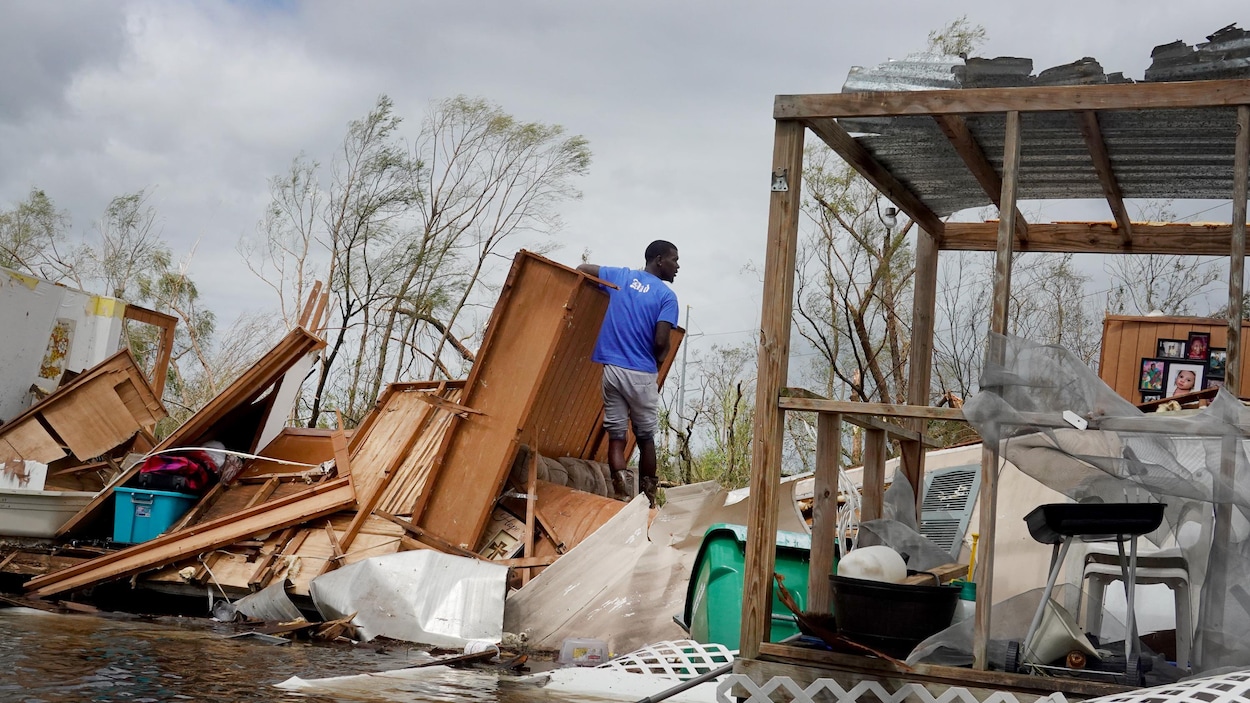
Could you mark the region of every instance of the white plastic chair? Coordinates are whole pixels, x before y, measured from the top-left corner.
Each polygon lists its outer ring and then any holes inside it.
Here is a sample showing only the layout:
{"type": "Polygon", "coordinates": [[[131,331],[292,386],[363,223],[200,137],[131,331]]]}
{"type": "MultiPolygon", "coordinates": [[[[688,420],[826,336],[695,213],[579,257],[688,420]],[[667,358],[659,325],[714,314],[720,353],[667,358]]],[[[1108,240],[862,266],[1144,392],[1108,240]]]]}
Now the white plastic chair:
{"type": "MultiPolygon", "coordinates": [[[[1137,555],[1135,585],[1164,584],[1173,591],[1175,606],[1176,640],[1176,662],[1179,667],[1188,669],[1193,637],[1193,628],[1189,585],[1188,564],[1178,548],[1137,555]]],[[[1109,583],[1124,580],[1118,551],[1114,545],[1090,544],[1085,555],[1082,580],[1089,582],[1086,588],[1089,603],[1085,628],[1087,632],[1098,634],[1102,623],[1104,594],[1109,583]]],[[[1135,601],[1128,597],[1127,602],[1131,604],[1135,601]]],[[[1136,618],[1129,618],[1127,622],[1133,622],[1136,618]]],[[[1135,631],[1127,636],[1136,636],[1135,631]]]]}

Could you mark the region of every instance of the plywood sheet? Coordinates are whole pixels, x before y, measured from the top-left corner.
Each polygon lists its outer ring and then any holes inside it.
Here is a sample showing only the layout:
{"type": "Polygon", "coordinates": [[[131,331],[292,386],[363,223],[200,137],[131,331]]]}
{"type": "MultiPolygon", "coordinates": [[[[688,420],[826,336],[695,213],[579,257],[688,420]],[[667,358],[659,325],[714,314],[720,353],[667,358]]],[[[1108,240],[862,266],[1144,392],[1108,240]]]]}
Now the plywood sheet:
{"type": "Polygon", "coordinates": [[[129,439],[142,428],[114,389],[119,380],[116,371],[92,379],[73,393],[42,408],[41,414],[79,460],[86,461],[104,454],[129,439]]]}
{"type": "Polygon", "coordinates": [[[66,452],[57,440],[51,436],[35,418],[28,418],[0,428],[0,460],[19,458],[49,463],[66,456],[66,452]]]}
{"type": "Polygon", "coordinates": [[[418,526],[456,545],[471,549],[477,542],[516,451],[518,430],[523,427],[577,299],[578,288],[590,282],[576,271],[524,252],[518,254],[500,299],[495,308],[481,349],[466,385],[464,404],[482,413],[460,420],[448,437],[428,485],[414,510],[418,526]]]}

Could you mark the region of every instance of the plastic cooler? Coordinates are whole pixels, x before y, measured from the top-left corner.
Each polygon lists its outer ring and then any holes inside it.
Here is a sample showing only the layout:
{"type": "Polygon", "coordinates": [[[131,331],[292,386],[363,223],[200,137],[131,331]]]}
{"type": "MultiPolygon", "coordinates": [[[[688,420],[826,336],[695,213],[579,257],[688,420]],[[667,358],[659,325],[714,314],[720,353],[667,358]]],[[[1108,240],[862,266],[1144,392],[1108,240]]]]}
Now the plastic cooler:
{"type": "MultiPolygon", "coordinates": [[[[708,527],[693,566],[683,616],[691,638],[700,643],[719,643],[731,649],[739,648],[746,535],[746,526],[721,523],[708,527]]],[[[806,604],[810,555],[810,535],[778,531],[776,543],[775,571],[784,577],[786,586],[801,608],[806,604]]],[[[774,583],[769,641],[776,642],[800,633],[796,619],[779,599],[774,583]]]]}
{"type": "Polygon", "coordinates": [[[199,500],[197,495],[137,488],[118,487],[114,489],[115,507],[113,541],[121,543],[139,543],[151,540],[165,531],[199,500]]]}

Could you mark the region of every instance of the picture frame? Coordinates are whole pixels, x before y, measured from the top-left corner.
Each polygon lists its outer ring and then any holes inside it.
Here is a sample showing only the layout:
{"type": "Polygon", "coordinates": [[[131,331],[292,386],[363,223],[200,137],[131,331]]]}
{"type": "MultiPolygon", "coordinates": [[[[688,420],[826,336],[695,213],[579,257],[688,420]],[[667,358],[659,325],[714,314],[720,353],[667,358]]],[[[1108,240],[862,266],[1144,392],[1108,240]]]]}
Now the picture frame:
{"type": "Polygon", "coordinates": [[[1187,340],[1181,339],[1167,339],[1161,338],[1157,340],[1156,357],[1162,358],[1179,359],[1185,358],[1187,347],[1187,340]]]}
{"type": "Polygon", "coordinates": [[[1204,387],[1206,364],[1200,361],[1190,361],[1172,361],[1167,364],[1164,398],[1196,392],[1204,387]]]}
{"type": "Polygon", "coordinates": [[[1162,393],[1165,387],[1165,382],[1167,374],[1168,359],[1147,357],[1141,359],[1139,367],[1139,376],[1138,389],[1143,392],[1150,393],[1162,393]]]}
{"type": "Polygon", "coordinates": [[[1208,359],[1210,350],[1210,333],[1206,332],[1189,332],[1185,353],[1185,359],[1206,361],[1208,359]]]}
{"type": "Polygon", "coordinates": [[[1162,394],[1155,392],[1141,392],[1141,403],[1143,404],[1158,401],[1162,399],[1162,394]]]}
{"type": "Polygon", "coordinates": [[[1209,352],[1208,365],[1207,374],[1208,378],[1223,379],[1225,375],[1227,356],[1227,352],[1226,348],[1222,348],[1210,347],[1209,352]]]}
{"type": "Polygon", "coordinates": [[[1209,378],[1204,381],[1204,389],[1215,389],[1222,388],[1226,380],[1222,378],[1209,378]]]}

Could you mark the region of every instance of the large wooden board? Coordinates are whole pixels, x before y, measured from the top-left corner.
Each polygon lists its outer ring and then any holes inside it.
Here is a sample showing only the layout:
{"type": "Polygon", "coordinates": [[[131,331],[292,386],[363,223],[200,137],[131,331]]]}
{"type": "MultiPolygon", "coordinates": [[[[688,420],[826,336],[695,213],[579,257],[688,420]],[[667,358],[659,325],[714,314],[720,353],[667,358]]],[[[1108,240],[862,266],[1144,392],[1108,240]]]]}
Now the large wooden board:
{"type": "MultiPolygon", "coordinates": [[[[1099,363],[1099,376],[1119,395],[1136,404],[1141,402],[1141,393],[1138,387],[1141,359],[1156,357],[1158,339],[1187,339],[1190,332],[1205,332],[1210,334],[1210,346],[1218,348],[1227,348],[1228,324],[1226,320],[1213,318],[1162,316],[1115,316],[1105,317],[1099,363]]],[[[1240,365],[1243,379],[1250,371],[1250,358],[1242,358],[1240,365]]],[[[1242,340],[1244,348],[1250,328],[1243,326],[1242,340]]]]}
{"type": "Polygon", "coordinates": [[[41,411],[42,416],[67,445],[76,458],[85,462],[103,454],[132,437],[141,427],[114,388],[120,382],[130,382],[122,372],[111,372],[94,377],[71,394],[46,405],[41,411]]]}

